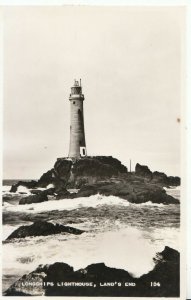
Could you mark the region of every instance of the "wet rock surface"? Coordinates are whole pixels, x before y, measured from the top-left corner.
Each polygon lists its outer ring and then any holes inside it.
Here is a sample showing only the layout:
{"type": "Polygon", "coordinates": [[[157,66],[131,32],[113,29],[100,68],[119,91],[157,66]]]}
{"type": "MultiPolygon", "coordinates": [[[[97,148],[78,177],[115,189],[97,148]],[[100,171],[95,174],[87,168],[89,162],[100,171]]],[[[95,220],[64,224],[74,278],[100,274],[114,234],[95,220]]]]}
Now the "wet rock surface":
{"type": "Polygon", "coordinates": [[[60,188],[60,186],[70,188],[78,188],[86,183],[91,183],[96,181],[99,179],[107,179],[113,176],[117,176],[124,173],[127,173],[127,169],[120,161],[116,159],[111,156],[97,156],[93,157],[86,157],[79,159],[74,160],[66,158],[58,158],[53,168],[42,175],[38,181],[32,181],[28,182],[20,181],[12,186],[11,192],[16,192],[18,187],[22,185],[28,188],[32,189],[40,187],[46,187],[50,184],[53,184],[56,188],[56,190],[60,188]]]}
{"type": "Polygon", "coordinates": [[[5,296],[26,295],[67,296],[108,296],[157,297],[179,297],[179,252],[169,247],[165,247],[163,251],[157,254],[155,258],[154,257],[155,266],[153,270],[139,278],[134,278],[128,271],[108,267],[103,263],[92,264],[83,269],[74,271],[72,267],[65,263],[57,262],[51,265],[41,265],[34,271],[22,277],[9,287],[5,293],[5,296]],[[32,282],[35,284],[31,287],[32,282]],[[29,287],[27,283],[31,283],[29,287]]]}
{"type": "Polygon", "coordinates": [[[19,186],[23,186],[29,189],[31,188],[31,189],[36,187],[37,185],[37,181],[31,180],[33,181],[20,181],[17,183],[13,185],[12,186],[10,192],[14,193],[18,191],[17,190],[19,186]]]}
{"type": "Polygon", "coordinates": [[[127,168],[118,160],[110,156],[97,156],[93,157],[86,157],[76,160],[64,158],[57,159],[54,168],[43,174],[39,180],[24,183],[20,182],[12,186],[11,191],[16,191],[20,184],[32,189],[34,195],[25,197],[20,201],[20,204],[26,204],[42,202],[48,200],[48,195],[54,195],[56,200],[63,199],[71,199],[79,197],[87,197],[98,193],[107,196],[114,195],[134,203],[142,203],[150,201],[154,203],[162,203],[164,204],[179,203],[179,201],[166,193],[162,186],[176,186],[180,184],[180,177],[169,177],[163,173],[159,172],[151,172],[148,167],[137,164],[134,172],[128,173],[127,168]],[[42,191],[38,190],[38,188],[47,187],[51,184],[53,188],[42,191]],[[68,189],[79,189],[78,193],[70,193],[68,189]]]}
{"type": "Polygon", "coordinates": [[[7,239],[8,240],[10,240],[14,238],[23,238],[31,236],[43,236],[52,235],[60,233],[68,233],[78,235],[83,233],[84,231],[68,226],[61,225],[56,223],[56,224],[50,223],[52,222],[41,221],[37,221],[30,225],[21,226],[12,233],[11,234],[7,239]]]}
{"type": "Polygon", "coordinates": [[[107,196],[113,195],[129,201],[129,202],[138,204],[143,203],[150,201],[154,203],[171,204],[179,204],[179,200],[178,200],[171,196],[166,194],[166,191],[162,188],[154,184],[148,184],[138,180],[134,181],[130,176],[128,181],[119,180],[112,182],[105,182],[97,183],[89,185],[86,185],[81,188],[78,193],[69,196],[73,198],[80,197],[88,197],[92,195],[98,194],[102,195],[107,196]]]}
{"type": "Polygon", "coordinates": [[[36,195],[31,195],[24,197],[21,199],[20,198],[19,204],[23,204],[21,205],[25,204],[38,203],[46,201],[48,201],[47,195],[44,193],[42,192],[36,195]]]}
{"type": "Polygon", "coordinates": [[[176,177],[170,176],[168,176],[164,173],[156,171],[152,173],[148,167],[148,166],[141,165],[137,163],[135,167],[135,175],[140,176],[154,183],[159,184],[163,186],[179,186],[180,184],[180,177],[174,176],[176,177]]]}

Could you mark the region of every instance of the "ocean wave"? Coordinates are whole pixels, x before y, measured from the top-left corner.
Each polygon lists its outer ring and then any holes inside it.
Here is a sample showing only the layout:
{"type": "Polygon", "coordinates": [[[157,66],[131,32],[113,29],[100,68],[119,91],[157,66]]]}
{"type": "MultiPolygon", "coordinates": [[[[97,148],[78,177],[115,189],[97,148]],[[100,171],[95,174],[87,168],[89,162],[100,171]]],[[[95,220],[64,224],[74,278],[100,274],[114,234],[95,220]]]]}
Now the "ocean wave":
{"type": "Polygon", "coordinates": [[[177,233],[169,228],[165,238],[166,229],[149,231],[143,231],[136,228],[122,226],[119,230],[107,231],[95,234],[93,233],[86,233],[81,236],[65,235],[61,235],[61,234],[53,236],[29,238],[3,244],[3,256],[7,258],[3,260],[3,265],[4,273],[8,274],[10,271],[12,275],[16,269],[20,269],[22,274],[32,271],[40,264],[50,264],[56,262],[64,262],[73,266],[75,270],[85,267],[90,264],[104,262],[107,266],[126,270],[131,273],[134,277],[139,277],[153,269],[154,265],[153,259],[157,252],[161,252],[167,244],[177,250],[177,246],[173,240],[174,236],[178,242],[177,233]]]}
{"type": "Polygon", "coordinates": [[[68,210],[79,209],[85,207],[90,207],[95,208],[99,206],[106,205],[113,206],[117,205],[120,206],[125,206],[125,207],[129,206],[129,202],[126,200],[120,199],[119,197],[111,196],[105,197],[107,196],[96,195],[95,195],[88,197],[84,197],[72,199],[52,200],[40,203],[32,204],[19,205],[9,206],[3,207],[7,211],[24,212],[28,212],[32,213],[48,211],[59,210],[68,210]]]}
{"type": "Polygon", "coordinates": [[[9,225],[5,224],[7,225],[3,225],[2,235],[2,239],[5,240],[6,240],[9,235],[19,227],[19,225],[9,225]]]}
{"type": "Polygon", "coordinates": [[[180,200],[180,196],[181,186],[178,186],[176,187],[173,186],[169,188],[164,187],[165,190],[167,194],[179,200],[180,200]]]}
{"type": "Polygon", "coordinates": [[[11,188],[11,186],[3,185],[2,188],[2,193],[9,193],[11,188]]]}
{"type": "Polygon", "coordinates": [[[14,205],[8,202],[4,201],[3,204],[4,208],[5,207],[13,206],[14,205]]]}
{"type": "Polygon", "coordinates": [[[161,203],[154,203],[150,201],[142,203],[138,204],[134,204],[137,206],[147,206],[160,207],[164,207],[165,205],[161,203]]]}
{"type": "Polygon", "coordinates": [[[164,187],[165,190],[179,190],[180,192],[181,186],[171,186],[168,188],[164,187]]]}
{"type": "Polygon", "coordinates": [[[18,187],[16,192],[12,193],[14,192],[10,192],[11,188],[11,186],[3,186],[2,189],[2,193],[3,195],[8,194],[13,196],[14,198],[14,195],[18,195],[18,194],[22,193],[30,195],[31,193],[29,188],[28,190],[28,188],[24,186],[20,186],[18,187]]]}
{"type": "MultiPolygon", "coordinates": [[[[165,207],[165,205],[161,203],[153,203],[152,201],[148,201],[143,203],[131,203],[128,201],[120,198],[116,196],[103,196],[98,194],[88,197],[83,197],[71,199],[51,200],[39,203],[35,203],[22,205],[15,204],[17,205],[11,205],[6,202],[4,202],[4,210],[7,211],[22,212],[33,213],[46,212],[56,210],[60,211],[67,210],[71,210],[85,208],[96,208],[102,206],[123,206],[121,207],[135,206],[140,207],[138,206],[162,207],[160,208],[165,207]]],[[[169,205],[173,205],[175,204],[171,204],[169,205]]]]}
{"type": "MultiPolygon", "coordinates": [[[[31,195],[31,189],[28,188],[24,186],[20,185],[19,185],[16,192],[12,193],[14,192],[10,192],[11,188],[11,186],[2,186],[2,191],[3,195],[6,194],[11,194],[13,197],[15,193],[16,195],[21,193],[21,194],[23,193],[29,195],[31,195]]],[[[52,184],[50,184],[45,187],[44,188],[38,187],[37,190],[39,190],[43,191],[50,188],[54,188],[54,185],[52,184]]],[[[33,188],[32,190],[34,190],[33,188]]]]}
{"type": "Polygon", "coordinates": [[[19,187],[18,185],[17,192],[18,193],[20,193],[31,194],[30,190],[26,187],[21,185],[19,187]]]}

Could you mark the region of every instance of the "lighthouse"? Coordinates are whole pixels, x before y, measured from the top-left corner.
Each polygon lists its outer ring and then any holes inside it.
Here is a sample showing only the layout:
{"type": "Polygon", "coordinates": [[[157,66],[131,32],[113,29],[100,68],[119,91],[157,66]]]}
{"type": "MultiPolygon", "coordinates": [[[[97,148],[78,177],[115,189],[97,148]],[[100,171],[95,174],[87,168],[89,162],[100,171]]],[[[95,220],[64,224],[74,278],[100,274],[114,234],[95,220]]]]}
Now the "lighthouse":
{"type": "Polygon", "coordinates": [[[70,136],[69,157],[71,158],[78,158],[82,157],[87,156],[87,152],[86,148],[85,137],[84,125],[83,106],[84,96],[82,93],[81,78],[80,80],[80,84],[79,81],[74,80],[74,84],[71,88],[71,93],[69,98],[70,102],[70,136]]]}

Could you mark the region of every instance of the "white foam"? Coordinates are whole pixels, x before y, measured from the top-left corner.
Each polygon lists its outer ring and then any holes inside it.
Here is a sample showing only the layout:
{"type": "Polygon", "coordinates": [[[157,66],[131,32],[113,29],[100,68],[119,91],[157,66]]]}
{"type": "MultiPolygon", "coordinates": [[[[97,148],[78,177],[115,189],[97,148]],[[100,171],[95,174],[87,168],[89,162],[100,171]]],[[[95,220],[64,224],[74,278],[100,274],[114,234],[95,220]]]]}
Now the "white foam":
{"type": "Polygon", "coordinates": [[[181,190],[181,186],[175,186],[177,187],[173,186],[168,187],[170,188],[164,187],[162,188],[164,189],[168,192],[169,191],[180,191],[181,190]]]}
{"type": "Polygon", "coordinates": [[[8,202],[4,202],[3,205],[5,207],[13,206],[14,205],[8,202]]]}
{"type": "Polygon", "coordinates": [[[179,186],[175,187],[165,188],[164,186],[164,190],[165,189],[167,194],[174,197],[175,198],[179,200],[180,200],[180,195],[181,187],[179,186]]]}
{"type": "MultiPolygon", "coordinates": [[[[20,193],[31,194],[31,189],[28,188],[24,186],[20,185],[18,187],[16,192],[14,193],[10,192],[11,188],[11,186],[7,186],[5,185],[3,186],[2,187],[2,193],[5,194],[10,194],[12,195],[20,193]]],[[[50,188],[54,188],[54,184],[50,184],[48,185],[44,188],[39,187],[35,189],[43,191],[50,188]]],[[[34,189],[36,188],[32,189],[32,190],[36,190],[34,189]]]]}
{"type": "Polygon", "coordinates": [[[172,228],[166,227],[162,228],[155,228],[151,233],[152,238],[155,240],[155,245],[157,245],[157,247],[164,246],[166,246],[165,245],[177,250],[180,251],[180,239],[179,241],[180,230],[179,228],[175,228],[171,227],[172,228]]]}
{"type": "Polygon", "coordinates": [[[154,203],[150,201],[147,202],[138,204],[134,204],[137,206],[153,206],[160,207],[164,207],[164,204],[160,203],[154,203]]]}
{"type": "Polygon", "coordinates": [[[123,226],[118,230],[107,231],[95,234],[96,233],[85,233],[79,236],[67,235],[61,235],[42,237],[37,237],[24,239],[17,242],[7,243],[3,245],[3,253],[6,259],[3,259],[4,274],[13,274],[15,269],[16,270],[20,269],[21,274],[27,273],[35,269],[40,264],[51,264],[57,262],[64,262],[74,267],[75,270],[86,267],[91,264],[103,262],[109,267],[121,268],[131,273],[134,277],[138,277],[152,270],[154,266],[153,258],[156,254],[156,252],[160,252],[164,249],[164,245],[173,246],[176,250],[177,246],[172,242],[174,237],[178,242],[178,234],[176,230],[173,230],[164,228],[161,230],[143,231],[132,227],[124,227],[123,226]],[[28,262],[27,265],[20,262],[24,258],[28,258],[28,262]],[[167,231],[169,233],[165,236],[167,231]]]}
{"type": "Polygon", "coordinates": [[[2,188],[2,192],[5,193],[9,193],[10,192],[11,186],[3,185],[2,188]]]}
{"type": "Polygon", "coordinates": [[[38,187],[31,190],[39,190],[43,191],[50,188],[54,188],[54,185],[52,184],[50,184],[45,187],[46,188],[38,187]]]}
{"type": "Polygon", "coordinates": [[[70,210],[77,209],[85,207],[90,207],[95,208],[98,206],[106,205],[110,205],[112,206],[114,205],[129,206],[129,202],[126,200],[124,200],[114,196],[103,197],[99,195],[92,195],[94,196],[87,197],[83,197],[74,199],[52,200],[40,203],[30,204],[20,205],[16,205],[9,207],[5,207],[6,212],[7,211],[14,211],[35,213],[45,211],[60,210],[58,211],[66,210],[70,210]]]}
{"type": "Polygon", "coordinates": [[[31,194],[30,190],[26,187],[21,185],[19,187],[18,185],[17,192],[18,193],[20,193],[31,194]]]}
{"type": "Polygon", "coordinates": [[[31,189],[32,190],[38,190],[43,191],[47,189],[45,188],[40,187],[31,189]]]}
{"type": "Polygon", "coordinates": [[[53,188],[54,188],[54,184],[51,184],[47,185],[46,189],[53,188]]]}
{"type": "Polygon", "coordinates": [[[7,225],[7,224],[3,226],[3,232],[2,230],[3,236],[3,240],[4,240],[15,230],[20,226],[18,225],[7,225]]]}

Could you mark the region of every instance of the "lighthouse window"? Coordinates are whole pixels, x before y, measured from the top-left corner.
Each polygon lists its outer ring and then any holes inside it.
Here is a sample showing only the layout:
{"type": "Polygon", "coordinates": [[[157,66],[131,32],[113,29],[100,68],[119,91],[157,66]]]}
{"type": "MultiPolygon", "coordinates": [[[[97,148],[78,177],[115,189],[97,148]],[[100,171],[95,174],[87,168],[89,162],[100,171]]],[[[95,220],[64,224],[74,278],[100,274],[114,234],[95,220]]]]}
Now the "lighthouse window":
{"type": "Polygon", "coordinates": [[[83,149],[83,155],[85,155],[85,149],[83,149]]]}
{"type": "Polygon", "coordinates": [[[75,104],[75,101],[73,101],[73,104],[75,104]]]}

